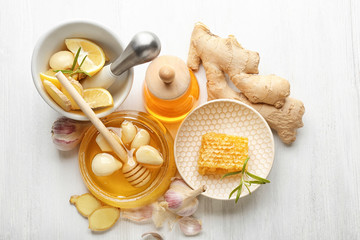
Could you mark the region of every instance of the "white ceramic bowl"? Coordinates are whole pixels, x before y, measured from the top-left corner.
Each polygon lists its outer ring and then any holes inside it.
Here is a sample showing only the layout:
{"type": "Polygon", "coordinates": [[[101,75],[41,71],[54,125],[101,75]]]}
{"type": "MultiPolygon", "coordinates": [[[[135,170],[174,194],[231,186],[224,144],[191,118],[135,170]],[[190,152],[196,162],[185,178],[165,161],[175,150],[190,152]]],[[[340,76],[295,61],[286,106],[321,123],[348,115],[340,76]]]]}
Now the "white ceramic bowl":
{"type": "MultiPolygon", "coordinates": [[[[207,190],[202,194],[208,197],[221,200],[227,200],[230,192],[239,185],[239,175],[225,178],[221,180],[221,175],[199,175],[197,164],[201,143],[202,135],[209,132],[224,133],[248,138],[249,151],[248,171],[261,177],[266,178],[271,170],[274,158],[274,142],[272,133],[269,126],[261,115],[255,110],[249,106],[239,101],[226,99],[220,99],[207,102],[193,110],[185,119],[182,123],[177,134],[175,141],[175,159],[178,171],[187,184],[194,189],[196,189],[203,185],[207,185],[207,190]]],[[[248,195],[248,190],[244,187],[240,197],[248,195]]],[[[250,191],[254,191],[261,185],[250,185],[250,191]]],[[[231,197],[234,199],[236,194],[231,197]]]]}
{"type": "MultiPolygon", "coordinates": [[[[104,51],[109,60],[110,64],[112,62],[122,53],[123,49],[122,45],[115,34],[106,27],[100,25],[100,24],[87,21],[72,21],[55,27],[40,37],[34,49],[31,62],[31,66],[33,81],[40,95],[48,105],[61,114],[72,119],[84,121],[89,119],[79,111],[75,111],[67,112],[57,105],[46,92],[41,81],[39,74],[48,70],[49,68],[48,62],[52,54],[58,51],[66,49],[64,42],[65,38],[84,38],[92,41],[98,44],[104,51]]],[[[122,79],[111,86],[108,90],[113,95],[114,104],[112,108],[101,111],[102,110],[95,111],[98,117],[103,117],[109,114],[118,108],[124,101],[128,95],[131,89],[133,81],[133,70],[131,69],[123,74],[122,75],[122,79]]]]}

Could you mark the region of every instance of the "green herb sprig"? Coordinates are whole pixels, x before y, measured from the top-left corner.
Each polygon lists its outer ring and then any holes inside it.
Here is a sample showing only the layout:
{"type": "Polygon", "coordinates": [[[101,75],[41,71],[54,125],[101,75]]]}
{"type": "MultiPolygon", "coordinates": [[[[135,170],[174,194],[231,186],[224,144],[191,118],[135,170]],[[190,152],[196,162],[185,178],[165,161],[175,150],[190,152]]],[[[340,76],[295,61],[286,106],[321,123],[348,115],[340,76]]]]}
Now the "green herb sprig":
{"type": "Polygon", "coordinates": [[[249,188],[251,185],[252,184],[263,184],[270,183],[270,181],[266,179],[262,178],[251,173],[246,170],[246,166],[248,162],[249,158],[249,156],[245,161],[244,163],[241,171],[231,172],[224,175],[223,175],[221,179],[225,178],[226,177],[238,174],[241,174],[241,177],[239,186],[232,190],[232,191],[229,195],[229,200],[236,191],[237,193],[235,203],[237,203],[239,199],[242,192],[243,186],[245,186],[250,194],[251,194],[251,192],[249,188]],[[244,178],[250,178],[254,180],[247,180],[244,178]]]}
{"type": "Polygon", "coordinates": [[[80,49],[78,49],[73,62],[71,70],[54,70],[54,72],[58,72],[60,71],[65,74],[69,74],[71,76],[75,74],[81,73],[86,75],[90,77],[92,76],[87,72],[81,69],[81,65],[82,66],[84,62],[87,57],[87,55],[83,58],[78,68],[75,71],[75,67],[78,60],[81,49],[81,47],[78,48],[80,49]]]}

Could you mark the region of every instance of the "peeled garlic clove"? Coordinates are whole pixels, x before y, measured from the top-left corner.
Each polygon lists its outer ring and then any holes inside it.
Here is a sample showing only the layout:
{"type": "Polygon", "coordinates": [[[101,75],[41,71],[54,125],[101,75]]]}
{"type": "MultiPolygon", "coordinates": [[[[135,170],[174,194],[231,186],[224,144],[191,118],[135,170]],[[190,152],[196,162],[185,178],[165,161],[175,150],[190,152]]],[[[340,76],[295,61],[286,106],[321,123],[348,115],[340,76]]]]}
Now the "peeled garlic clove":
{"type": "Polygon", "coordinates": [[[163,159],[158,150],[151,146],[147,145],[143,146],[141,146],[136,152],[135,154],[137,162],[144,164],[150,165],[159,166],[163,163],[163,159]]]}
{"type": "MultiPolygon", "coordinates": [[[[111,147],[103,136],[103,135],[99,133],[95,140],[98,146],[100,147],[101,151],[106,152],[113,152],[112,148],[111,147]]],[[[119,135],[115,133],[115,128],[108,128],[113,136],[120,142],[119,139],[119,135]]]]}
{"type": "Polygon", "coordinates": [[[58,52],[57,52],[50,57],[49,64],[52,69],[58,70],[62,70],[71,69],[74,59],[74,54],[69,51],[60,51],[58,52]]]}
{"type": "Polygon", "coordinates": [[[131,148],[135,148],[136,149],[140,147],[141,146],[148,145],[150,142],[150,135],[147,130],[141,129],[140,129],[138,133],[136,135],[131,144],[131,148]]]}
{"type": "Polygon", "coordinates": [[[193,236],[198,234],[202,229],[202,225],[201,221],[195,218],[191,217],[182,217],[179,221],[179,226],[182,232],[187,236],[193,236]]]}
{"type": "Polygon", "coordinates": [[[97,176],[106,176],[110,175],[121,168],[123,164],[110,154],[106,153],[99,153],[93,158],[92,163],[92,169],[93,173],[97,176]]]}
{"type": "Polygon", "coordinates": [[[128,121],[124,121],[121,125],[122,129],[122,133],[121,140],[122,140],[124,144],[129,144],[133,140],[136,135],[137,131],[135,126],[130,122],[128,121]]]}
{"type": "Polygon", "coordinates": [[[82,139],[85,132],[88,128],[90,124],[86,122],[82,122],[70,119],[65,117],[60,117],[62,118],[59,118],[53,123],[51,133],[53,142],[59,150],[64,151],[68,151],[73,149],[79,144],[82,139]]]}

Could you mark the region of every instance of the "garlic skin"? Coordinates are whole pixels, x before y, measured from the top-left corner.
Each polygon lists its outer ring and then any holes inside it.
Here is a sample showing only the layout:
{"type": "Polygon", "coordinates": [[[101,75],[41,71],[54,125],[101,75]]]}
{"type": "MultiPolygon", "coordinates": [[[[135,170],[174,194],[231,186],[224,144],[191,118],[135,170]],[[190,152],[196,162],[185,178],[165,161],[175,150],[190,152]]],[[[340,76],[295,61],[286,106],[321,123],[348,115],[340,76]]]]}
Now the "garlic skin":
{"type": "Polygon", "coordinates": [[[152,217],[153,212],[153,208],[150,204],[146,206],[140,208],[126,209],[121,209],[121,217],[122,219],[126,219],[135,222],[140,223],[149,221],[152,217]]]}
{"type": "Polygon", "coordinates": [[[135,148],[136,149],[140,147],[145,145],[149,145],[150,141],[150,135],[147,130],[141,129],[140,129],[134,138],[131,144],[131,148],[135,148]]]}
{"type": "Polygon", "coordinates": [[[105,153],[99,153],[93,158],[92,163],[92,169],[93,173],[97,176],[108,176],[118,170],[122,167],[122,163],[113,156],[111,154],[105,153]]]}
{"type": "Polygon", "coordinates": [[[55,70],[62,70],[71,69],[72,65],[73,65],[74,57],[73,53],[69,51],[61,51],[57,52],[51,56],[49,62],[50,68],[54,69],[55,70]]]}
{"type": "Polygon", "coordinates": [[[207,189],[203,186],[193,191],[183,180],[179,179],[175,179],[171,184],[169,189],[164,196],[167,207],[170,211],[180,216],[190,216],[195,213],[198,207],[199,202],[196,197],[207,189]]]}
{"type": "Polygon", "coordinates": [[[64,117],[60,117],[53,123],[51,132],[53,143],[55,144],[56,148],[62,151],[69,151],[75,148],[81,141],[86,131],[90,125],[88,122],[83,122],[74,120],[64,117]]]}
{"type": "Polygon", "coordinates": [[[129,144],[133,140],[136,135],[137,131],[135,126],[131,122],[127,121],[124,121],[121,125],[122,129],[122,133],[121,140],[122,140],[124,144],[129,144]]]}
{"type": "Polygon", "coordinates": [[[154,202],[152,205],[153,211],[152,216],[152,220],[156,228],[162,227],[166,219],[170,217],[166,209],[162,204],[158,202],[154,202]]]}
{"type": "Polygon", "coordinates": [[[202,224],[201,221],[195,218],[191,217],[183,217],[178,221],[180,229],[186,236],[192,236],[196,235],[201,232],[202,228],[202,224]]]}
{"type": "Polygon", "coordinates": [[[154,166],[158,166],[162,165],[164,160],[163,159],[158,150],[153,147],[149,145],[147,145],[139,147],[135,154],[137,162],[142,163],[140,164],[145,164],[154,166]]]}

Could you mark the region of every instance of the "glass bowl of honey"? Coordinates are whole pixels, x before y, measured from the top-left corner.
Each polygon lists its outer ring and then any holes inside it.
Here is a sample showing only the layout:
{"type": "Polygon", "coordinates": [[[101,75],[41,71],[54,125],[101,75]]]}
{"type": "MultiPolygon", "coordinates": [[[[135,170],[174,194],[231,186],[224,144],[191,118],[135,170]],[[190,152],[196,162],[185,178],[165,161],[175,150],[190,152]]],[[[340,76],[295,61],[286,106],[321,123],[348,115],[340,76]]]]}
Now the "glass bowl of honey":
{"type": "MultiPolygon", "coordinates": [[[[150,135],[150,145],[158,150],[162,156],[164,161],[160,168],[149,168],[151,175],[151,179],[144,186],[138,187],[132,186],[126,179],[121,171],[116,171],[112,174],[108,176],[96,176],[92,170],[92,160],[97,154],[102,152],[96,142],[96,138],[99,133],[94,126],[90,127],[85,134],[80,146],[79,153],[79,166],[82,178],[89,191],[96,197],[103,202],[109,205],[121,208],[134,208],[144,206],[156,201],[159,197],[163,195],[168,188],[176,172],[176,167],[174,157],[173,140],[171,135],[164,125],[152,116],[146,113],[135,111],[121,111],[110,114],[106,117],[101,119],[106,127],[119,128],[123,121],[128,121],[133,123],[137,129],[145,129],[150,135]]],[[[117,156],[113,153],[109,153],[115,156],[117,156]]]]}

